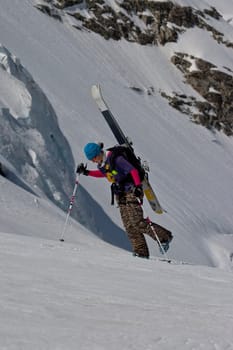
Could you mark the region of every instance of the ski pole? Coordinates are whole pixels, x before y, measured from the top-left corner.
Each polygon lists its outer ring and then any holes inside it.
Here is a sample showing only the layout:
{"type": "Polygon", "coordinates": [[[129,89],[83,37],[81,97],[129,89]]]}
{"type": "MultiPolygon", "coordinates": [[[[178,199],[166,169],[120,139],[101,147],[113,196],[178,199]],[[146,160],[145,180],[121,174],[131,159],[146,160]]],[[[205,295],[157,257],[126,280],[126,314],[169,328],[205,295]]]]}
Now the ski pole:
{"type": "MultiPolygon", "coordinates": [[[[165,257],[165,259],[169,260],[167,255],[162,245],[158,236],[151,220],[148,215],[146,219],[152,230],[154,234],[159,246],[162,253],[165,257]]],[[[140,206],[142,206],[142,202],[138,197],[138,202],[140,206]]]]}
{"type": "Polygon", "coordinates": [[[167,255],[163,247],[157,234],[152,222],[148,216],[146,219],[152,230],[154,234],[160,248],[160,249],[167,260],[169,260],[167,255]]]}
{"type": "Polygon", "coordinates": [[[66,218],[63,229],[60,239],[61,242],[64,242],[64,237],[66,230],[66,228],[68,221],[69,218],[72,210],[75,198],[76,193],[79,183],[79,174],[77,174],[75,184],[72,195],[70,199],[69,207],[68,210],[66,218]]]}

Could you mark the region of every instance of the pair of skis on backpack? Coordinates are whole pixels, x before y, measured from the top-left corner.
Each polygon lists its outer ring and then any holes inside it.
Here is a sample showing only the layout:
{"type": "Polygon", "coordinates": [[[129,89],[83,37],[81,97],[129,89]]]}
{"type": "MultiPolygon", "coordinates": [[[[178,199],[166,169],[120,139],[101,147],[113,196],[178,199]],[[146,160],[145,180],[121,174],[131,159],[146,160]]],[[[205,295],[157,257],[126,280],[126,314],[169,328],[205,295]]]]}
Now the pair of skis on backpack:
{"type": "MultiPolygon", "coordinates": [[[[101,90],[100,85],[93,85],[91,89],[91,93],[93,98],[97,104],[100,111],[106,121],[117,141],[119,145],[123,145],[127,147],[134,153],[133,149],[132,144],[124,134],[117,121],[111,112],[109,108],[105,102],[103,98],[101,90]]],[[[143,190],[146,197],[153,211],[154,211],[158,214],[163,214],[163,209],[160,204],[156,195],[149,181],[148,174],[148,168],[144,168],[145,172],[144,180],[143,178],[142,182],[143,190]]]]}

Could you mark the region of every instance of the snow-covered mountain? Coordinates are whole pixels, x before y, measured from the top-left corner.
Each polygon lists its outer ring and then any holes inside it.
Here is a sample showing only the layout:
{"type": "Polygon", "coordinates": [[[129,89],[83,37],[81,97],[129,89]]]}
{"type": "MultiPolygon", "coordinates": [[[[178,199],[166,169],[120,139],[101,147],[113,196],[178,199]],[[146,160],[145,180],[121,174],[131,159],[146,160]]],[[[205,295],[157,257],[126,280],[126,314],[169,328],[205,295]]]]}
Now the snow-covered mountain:
{"type": "MultiPolygon", "coordinates": [[[[209,98],[222,98],[224,110],[230,112],[231,81],[233,69],[232,40],[232,24],[233,8],[231,0],[217,1],[181,0],[169,3],[192,8],[195,14],[215,7],[221,18],[213,18],[213,12],[205,12],[205,22],[215,29],[221,41],[217,41],[212,31],[196,26],[182,28],[177,41],[142,45],[125,37],[106,39],[66,12],[77,11],[87,18],[95,17],[88,7],[101,2],[83,1],[72,1],[62,9],[55,6],[63,1],[14,0],[8,1],[0,0],[0,161],[1,165],[0,190],[1,287],[0,349],[137,349],[217,349],[233,349],[232,326],[232,278],[233,228],[232,209],[233,141],[224,127],[216,122],[201,126],[194,117],[200,113],[199,106],[206,106],[207,115],[216,121],[217,102],[210,102],[209,98]],[[153,260],[146,261],[133,258],[129,252],[130,248],[124,233],[117,208],[110,206],[110,192],[105,181],[81,177],[73,213],[77,220],[69,219],[64,245],[58,241],[67,215],[60,208],[67,209],[74,185],[76,164],[84,160],[83,147],[88,141],[103,141],[106,147],[113,145],[115,141],[90,95],[90,88],[93,83],[100,83],[107,102],[125,132],[134,142],[136,152],[151,165],[150,179],[166,212],[160,216],[154,214],[145,202],[145,214],[172,231],[174,237],[168,257],[189,262],[195,265],[169,265],[153,260]],[[37,10],[42,3],[61,16],[61,20],[37,10]],[[208,90],[198,89],[201,74],[208,90]],[[219,86],[216,77],[224,78],[219,86]]],[[[139,33],[137,28],[148,30],[137,12],[129,14],[125,8],[124,15],[135,21],[135,33],[139,33]]],[[[140,3],[129,1],[104,1],[101,6],[108,5],[116,14],[120,5],[140,3]]],[[[148,239],[152,257],[159,255],[157,246],[148,239]]],[[[179,29],[177,25],[165,22],[167,28],[179,29]]],[[[149,16],[146,9],[143,15],[149,16]]]]}
{"type": "MultiPolygon", "coordinates": [[[[177,42],[164,45],[141,45],[124,40],[105,40],[99,34],[75,28],[67,20],[59,21],[37,10],[38,1],[25,2],[20,12],[14,9],[20,4],[16,1],[10,4],[1,3],[1,86],[2,126],[1,153],[19,173],[22,179],[38,194],[42,193],[65,209],[74,184],[75,163],[85,161],[82,152],[84,144],[93,140],[103,141],[106,146],[111,146],[115,141],[100,115],[90,95],[90,88],[93,83],[101,83],[106,99],[126,133],[134,140],[135,148],[140,156],[149,161],[151,169],[151,180],[167,213],[154,219],[171,229],[175,237],[171,253],[173,257],[210,265],[230,264],[232,219],[232,139],[213,129],[209,130],[190,122],[187,116],[172,108],[162,96],[161,91],[168,95],[174,92],[206,102],[185,80],[183,74],[169,61],[176,51],[207,61],[209,57],[219,70],[233,70],[232,48],[216,41],[208,30],[197,27],[186,28],[177,42]]],[[[128,248],[128,243],[122,231],[118,211],[109,205],[110,195],[105,182],[82,178],[78,207],[73,212],[79,221],[109,242],[128,248]]],[[[219,20],[209,17],[205,19],[223,31],[223,37],[229,41],[233,30],[229,20],[231,5],[226,2],[220,9],[224,11],[219,20]]],[[[195,13],[213,5],[197,1],[192,3],[177,3],[181,6],[189,5],[195,13]]],[[[152,254],[158,252],[153,243],[152,254]]],[[[146,213],[151,216],[150,208],[146,207],[146,213]]],[[[107,4],[114,8],[114,1],[107,4]]],[[[196,71],[194,63],[191,71],[196,71]]]]}

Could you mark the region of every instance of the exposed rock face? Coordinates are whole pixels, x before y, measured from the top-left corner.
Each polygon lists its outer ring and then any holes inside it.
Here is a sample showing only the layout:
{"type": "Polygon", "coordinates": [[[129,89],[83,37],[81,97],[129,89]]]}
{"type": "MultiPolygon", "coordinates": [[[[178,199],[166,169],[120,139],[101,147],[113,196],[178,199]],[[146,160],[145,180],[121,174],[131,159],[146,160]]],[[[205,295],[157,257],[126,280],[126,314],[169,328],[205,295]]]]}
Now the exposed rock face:
{"type": "MultiPolygon", "coordinates": [[[[74,17],[82,26],[103,36],[104,38],[118,40],[123,38],[129,41],[137,42],[143,45],[150,44],[159,44],[164,45],[168,42],[173,42],[177,41],[179,34],[188,28],[191,28],[195,26],[211,32],[214,39],[227,45],[233,47],[233,43],[224,40],[222,34],[208,24],[208,18],[220,19],[221,16],[214,7],[206,9],[202,12],[187,6],[182,7],[170,1],[161,1],[138,0],[140,1],[131,0],[115,1],[116,5],[115,10],[103,0],[44,0],[48,5],[41,4],[37,5],[40,10],[49,15],[58,19],[62,20],[62,16],[58,14],[60,9],[67,14],[74,17]],[[135,25],[134,17],[137,17],[140,24],[135,25]]],[[[80,29],[80,24],[76,26],[80,29]]]]}
{"type": "Polygon", "coordinates": [[[62,21],[62,18],[58,11],[52,7],[48,6],[44,4],[37,4],[36,7],[37,9],[53,18],[57,20],[62,21]]]}
{"type": "Polygon", "coordinates": [[[190,114],[195,122],[204,125],[209,128],[213,127],[224,132],[228,135],[233,135],[233,76],[224,72],[218,70],[216,66],[211,63],[199,58],[185,54],[178,53],[172,57],[172,63],[176,65],[178,69],[183,72],[186,80],[186,83],[191,85],[206,101],[199,101],[193,98],[188,98],[187,96],[183,95],[174,94],[174,96],[169,96],[163,93],[164,97],[168,98],[170,104],[184,113],[190,114]],[[195,107],[196,110],[193,112],[191,107],[195,107]],[[192,69],[195,63],[196,69],[192,69]]]}

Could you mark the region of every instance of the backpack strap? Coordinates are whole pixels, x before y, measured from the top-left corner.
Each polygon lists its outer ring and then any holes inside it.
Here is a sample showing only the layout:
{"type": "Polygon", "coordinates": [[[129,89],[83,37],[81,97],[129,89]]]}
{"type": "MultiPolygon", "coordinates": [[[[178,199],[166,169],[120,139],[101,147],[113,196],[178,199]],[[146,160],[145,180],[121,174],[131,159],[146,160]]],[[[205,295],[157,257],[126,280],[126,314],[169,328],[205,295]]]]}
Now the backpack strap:
{"type": "Polygon", "coordinates": [[[137,170],[141,181],[144,179],[145,175],[145,171],[142,166],[140,158],[139,158],[134,154],[133,150],[128,147],[129,146],[121,145],[117,145],[106,150],[111,151],[111,154],[109,160],[109,165],[111,170],[114,170],[116,158],[119,156],[123,156],[125,160],[126,160],[137,170]]]}

